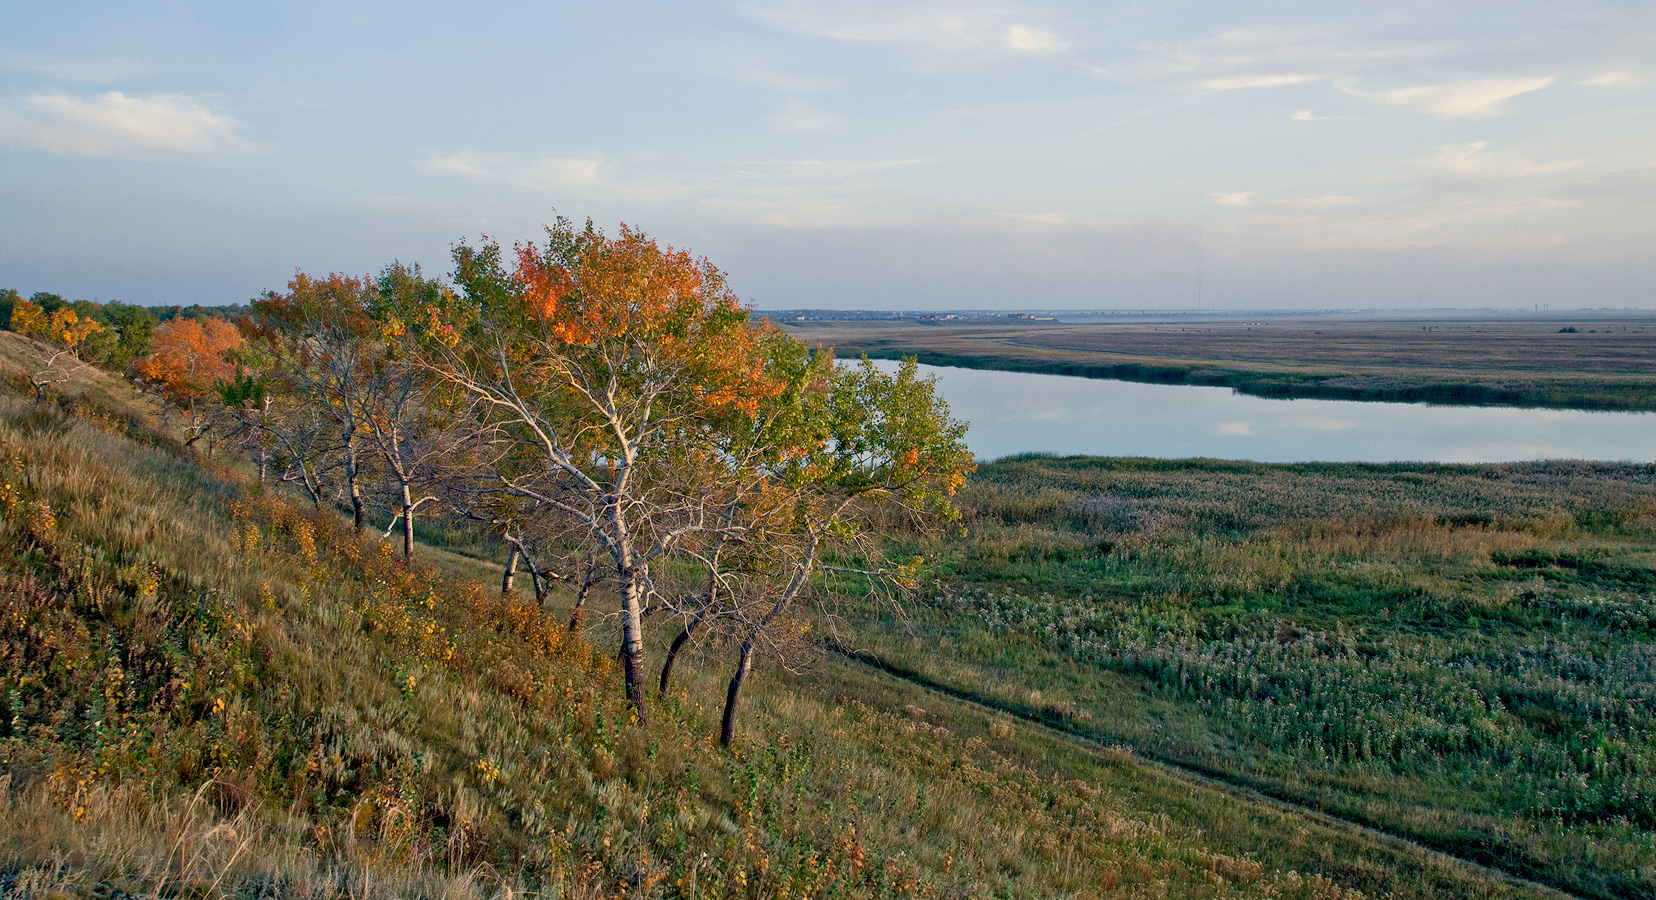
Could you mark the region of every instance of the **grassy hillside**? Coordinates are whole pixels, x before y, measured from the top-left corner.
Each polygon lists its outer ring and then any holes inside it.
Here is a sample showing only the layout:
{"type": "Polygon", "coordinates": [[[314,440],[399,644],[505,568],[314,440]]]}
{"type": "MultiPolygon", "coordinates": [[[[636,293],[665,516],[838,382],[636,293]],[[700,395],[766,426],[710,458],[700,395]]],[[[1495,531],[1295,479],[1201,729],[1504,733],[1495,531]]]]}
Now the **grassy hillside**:
{"type": "MultiPolygon", "coordinates": [[[[153,896],[552,897],[1180,897],[1536,896],[1540,893],[1410,849],[1180,779],[1115,750],[1078,746],[1042,729],[942,699],[847,662],[761,672],[735,753],[715,746],[720,648],[692,666],[647,733],[632,722],[609,654],[559,627],[565,616],[398,559],[387,545],[353,535],[333,511],[310,511],[180,446],[119,380],[90,374],[44,404],[31,401],[25,381],[8,373],[0,385],[0,589],[0,892],[25,897],[153,896]]],[[[28,351],[13,341],[1,347],[16,367],[28,351]]]]}
{"type": "Polygon", "coordinates": [[[1415,838],[1440,849],[1597,898],[1656,896],[1656,467],[1566,462],[1482,466],[1404,465],[1263,465],[1247,463],[1024,457],[986,465],[969,488],[967,530],[945,549],[956,582],[913,616],[907,633],[874,606],[854,623],[859,643],[889,664],[992,704],[1415,838]]]}

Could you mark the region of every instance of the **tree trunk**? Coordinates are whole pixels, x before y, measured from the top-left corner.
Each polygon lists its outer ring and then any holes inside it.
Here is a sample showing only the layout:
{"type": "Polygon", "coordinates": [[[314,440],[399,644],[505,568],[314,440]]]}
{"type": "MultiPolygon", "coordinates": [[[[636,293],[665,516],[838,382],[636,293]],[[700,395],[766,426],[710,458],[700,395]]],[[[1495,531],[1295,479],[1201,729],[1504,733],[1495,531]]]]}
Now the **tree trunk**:
{"type": "MultiPolygon", "coordinates": [[[[584,604],[588,596],[590,589],[595,582],[598,569],[596,563],[590,558],[587,563],[584,578],[571,614],[570,624],[568,629],[572,634],[579,633],[584,623],[584,604]]],[[[642,615],[640,611],[640,620],[642,615]]]]}
{"type": "Polygon", "coordinates": [[[659,691],[662,696],[666,696],[670,686],[670,677],[677,655],[688,642],[703,617],[699,614],[690,621],[672,643],[668,652],[661,671],[659,681],[659,691]]]}
{"type": "Polygon", "coordinates": [[[405,560],[413,559],[414,543],[414,518],[415,512],[408,484],[404,482],[401,486],[400,502],[402,507],[403,523],[403,555],[405,560]]]}
{"type": "Polygon", "coordinates": [[[358,479],[359,475],[355,448],[347,441],[345,452],[345,468],[353,514],[353,528],[360,533],[365,529],[366,513],[358,479]]]}
{"type": "Polygon", "coordinates": [[[520,552],[517,544],[510,545],[508,560],[505,565],[502,579],[501,592],[502,596],[509,596],[512,591],[520,552]]]}
{"type": "Polygon", "coordinates": [[[750,638],[742,644],[738,666],[727,687],[727,695],[723,715],[720,741],[722,746],[729,747],[733,741],[735,716],[741,689],[746,676],[750,670],[754,640],[750,638]]]}
{"type": "Polygon", "coordinates": [[[622,636],[620,654],[627,696],[634,706],[641,727],[648,727],[647,698],[643,685],[644,651],[642,635],[642,600],[638,574],[628,562],[618,570],[621,586],[622,636]]]}

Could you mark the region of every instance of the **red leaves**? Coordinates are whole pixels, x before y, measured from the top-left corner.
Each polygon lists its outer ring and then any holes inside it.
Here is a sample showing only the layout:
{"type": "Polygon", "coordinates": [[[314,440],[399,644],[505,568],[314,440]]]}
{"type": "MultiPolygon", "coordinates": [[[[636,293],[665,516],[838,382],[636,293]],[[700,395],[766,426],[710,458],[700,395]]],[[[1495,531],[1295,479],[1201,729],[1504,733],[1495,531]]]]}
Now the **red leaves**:
{"type": "Polygon", "coordinates": [[[200,396],[217,382],[230,380],[235,374],[235,366],[226,358],[229,351],[239,348],[244,340],[235,325],[221,318],[201,319],[174,319],[160,326],[155,336],[153,354],[135,364],[138,374],[180,400],[190,400],[200,396]]]}

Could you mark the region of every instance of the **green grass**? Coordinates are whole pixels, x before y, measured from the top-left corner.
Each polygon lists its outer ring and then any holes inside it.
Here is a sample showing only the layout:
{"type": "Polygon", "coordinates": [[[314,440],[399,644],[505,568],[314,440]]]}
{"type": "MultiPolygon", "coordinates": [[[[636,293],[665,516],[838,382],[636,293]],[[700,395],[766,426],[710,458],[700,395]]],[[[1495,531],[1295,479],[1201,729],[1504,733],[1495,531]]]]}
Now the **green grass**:
{"type": "Polygon", "coordinates": [[[1595,897],[1656,897],[1656,576],[1656,466],[1557,462],[1495,466],[1301,465],[1025,457],[984,466],[967,492],[967,531],[942,549],[955,582],[908,622],[918,641],[872,605],[854,620],[859,643],[891,662],[992,702],[1414,838],[1440,849],[1595,897]]]}

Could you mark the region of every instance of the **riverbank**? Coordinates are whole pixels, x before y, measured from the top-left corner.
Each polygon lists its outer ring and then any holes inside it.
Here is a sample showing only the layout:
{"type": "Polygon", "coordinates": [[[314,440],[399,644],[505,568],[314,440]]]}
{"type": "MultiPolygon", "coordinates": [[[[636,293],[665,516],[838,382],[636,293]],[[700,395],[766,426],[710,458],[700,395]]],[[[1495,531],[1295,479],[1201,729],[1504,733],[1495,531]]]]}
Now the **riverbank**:
{"type": "Polygon", "coordinates": [[[783,323],[791,334],[832,347],[840,357],[894,359],[910,356],[931,365],[1154,383],[1225,387],[1259,397],[1509,406],[1613,411],[1656,411],[1656,318],[1630,318],[1580,328],[1558,322],[1334,322],[1186,325],[1089,325],[1054,323],[1035,325],[966,325],[838,321],[783,323]]]}

